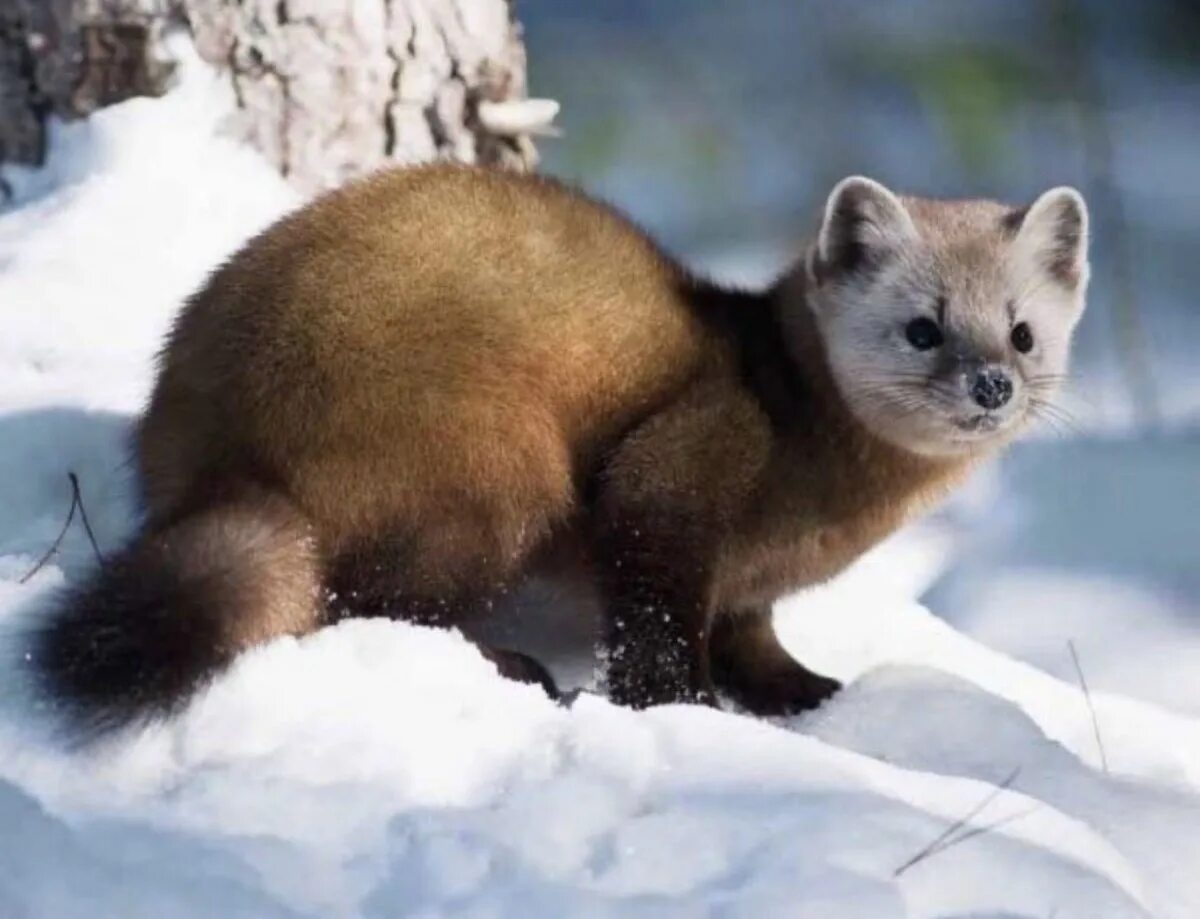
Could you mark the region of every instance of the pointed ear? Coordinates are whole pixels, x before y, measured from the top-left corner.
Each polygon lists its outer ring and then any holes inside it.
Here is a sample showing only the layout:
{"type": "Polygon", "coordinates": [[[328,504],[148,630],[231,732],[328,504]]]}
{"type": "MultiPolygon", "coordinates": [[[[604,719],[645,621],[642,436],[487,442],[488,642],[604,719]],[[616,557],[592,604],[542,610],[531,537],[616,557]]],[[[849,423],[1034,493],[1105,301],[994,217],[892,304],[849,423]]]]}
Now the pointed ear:
{"type": "Polygon", "coordinates": [[[824,216],[813,255],[812,272],[820,283],[831,277],[853,273],[871,273],[898,252],[918,238],[918,233],[908,212],[899,198],[881,184],[860,175],[845,178],[835,186],[827,199],[824,216]]]}
{"type": "Polygon", "coordinates": [[[1062,186],[1047,191],[1026,209],[1011,212],[1005,219],[1005,225],[1015,236],[1015,244],[1066,288],[1077,289],[1087,282],[1088,275],[1088,213],[1086,204],[1081,194],[1073,188],[1062,186]]]}

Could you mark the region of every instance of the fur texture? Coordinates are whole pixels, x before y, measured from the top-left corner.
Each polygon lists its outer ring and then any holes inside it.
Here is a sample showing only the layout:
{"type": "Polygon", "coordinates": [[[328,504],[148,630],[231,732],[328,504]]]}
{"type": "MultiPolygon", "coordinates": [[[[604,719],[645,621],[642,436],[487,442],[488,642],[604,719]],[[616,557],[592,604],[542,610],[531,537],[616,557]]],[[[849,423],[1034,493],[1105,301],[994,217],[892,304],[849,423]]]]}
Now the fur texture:
{"type": "MultiPolygon", "coordinates": [[[[754,294],[723,290],[690,275],[618,214],[552,181],[450,165],[387,172],[327,196],[272,227],[233,256],[185,306],[164,349],[157,386],[137,433],[136,453],[147,506],[147,528],[124,555],[49,611],[33,657],[43,683],[77,723],[98,729],[169,712],[244,647],[352,615],[385,615],[434,624],[468,624],[534,578],[565,572],[589,585],[604,606],[609,692],[629,705],[712,700],[720,688],[754,712],[790,712],[815,705],[837,687],[789,658],[774,638],[767,612],[781,594],[827,578],[941,494],[980,458],[1008,440],[1061,377],[1086,281],[1086,209],[1076,192],[1053,190],[1023,211],[991,203],[901,199],[869,179],[848,179],[832,191],[814,246],[772,289],[754,294]],[[904,336],[916,316],[936,322],[943,345],[918,351],[904,336]],[[1001,407],[980,408],[980,385],[1001,375],[1018,395],[1001,407]],[[1010,341],[1017,321],[1032,324],[1035,349],[1019,354],[1010,341]]],[[[504,673],[550,686],[544,670],[528,658],[489,648],[504,673]]]]}

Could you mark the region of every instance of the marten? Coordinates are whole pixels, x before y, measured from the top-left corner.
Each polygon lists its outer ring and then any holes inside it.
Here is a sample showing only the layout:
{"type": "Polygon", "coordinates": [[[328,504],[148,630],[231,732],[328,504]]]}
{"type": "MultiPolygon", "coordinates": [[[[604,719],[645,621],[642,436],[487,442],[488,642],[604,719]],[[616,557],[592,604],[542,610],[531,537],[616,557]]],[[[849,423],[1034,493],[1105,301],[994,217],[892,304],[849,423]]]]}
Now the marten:
{"type": "MultiPolygon", "coordinates": [[[[241,248],[185,304],[166,340],[151,400],[134,433],[134,457],[145,512],[138,536],[81,584],[67,589],[38,621],[29,654],[38,683],[69,725],[90,735],[171,714],[245,648],[282,636],[299,636],[351,616],[385,616],[429,625],[466,627],[536,577],[562,575],[589,589],[602,603],[603,687],[615,702],[636,707],[727,699],[753,714],[788,714],[815,707],[840,687],[792,658],[775,638],[770,611],[778,597],[832,577],[1002,447],[1049,403],[1062,380],[1088,279],[1086,204],[1075,189],[1055,187],[1028,206],[901,197],[869,178],[849,177],[831,189],[816,233],[794,265],[762,292],[729,289],[690,272],[618,212],[553,179],[445,164],[389,170],[326,195],[285,217],[241,248]]],[[[483,647],[502,674],[556,688],[542,663],[510,648],[483,647]]]]}

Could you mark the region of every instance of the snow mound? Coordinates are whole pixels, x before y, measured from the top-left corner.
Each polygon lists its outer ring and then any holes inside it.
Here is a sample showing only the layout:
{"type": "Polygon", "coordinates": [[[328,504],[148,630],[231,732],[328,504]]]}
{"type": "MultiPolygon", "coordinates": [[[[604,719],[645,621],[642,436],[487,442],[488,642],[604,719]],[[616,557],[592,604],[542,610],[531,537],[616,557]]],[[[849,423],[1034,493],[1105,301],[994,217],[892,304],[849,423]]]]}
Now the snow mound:
{"type": "Polygon", "coordinates": [[[1111,694],[1094,698],[1108,769],[1103,770],[1089,710],[1078,688],[970,642],[914,602],[942,565],[946,550],[935,530],[909,533],[874,552],[838,582],[782,604],[777,627],[806,662],[849,681],[847,690],[811,716],[779,723],[682,705],[635,714],[584,693],[570,709],[552,704],[535,688],[504,681],[462,636],[397,623],[352,621],[300,640],[282,640],[248,653],[173,720],[80,752],[61,748],[24,680],[21,626],[41,613],[52,590],[93,564],[81,527],[72,527],[53,561],[25,579],[67,515],[74,471],[101,547],[116,545],[133,526],[123,443],[149,386],[152,353],[180,300],[224,254],[296,201],[254,156],[213,136],[220,91],[201,72],[164,100],[127,103],[58,133],[55,160],[43,175],[12,174],[20,203],[0,219],[0,917],[321,916],[870,916],[1189,917],[1200,914],[1200,722],[1111,694]],[[964,818],[936,852],[912,860],[964,818]]]}

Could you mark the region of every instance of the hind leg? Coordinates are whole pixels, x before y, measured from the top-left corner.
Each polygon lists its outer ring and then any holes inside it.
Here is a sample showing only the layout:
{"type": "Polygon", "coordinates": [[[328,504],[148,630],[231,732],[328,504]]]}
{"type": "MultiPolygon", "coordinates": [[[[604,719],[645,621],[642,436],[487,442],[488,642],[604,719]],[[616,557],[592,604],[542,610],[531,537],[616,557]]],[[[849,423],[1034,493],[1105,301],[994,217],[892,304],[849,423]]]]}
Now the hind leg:
{"type": "Polygon", "coordinates": [[[494,648],[486,645],[477,644],[484,657],[493,663],[502,677],[518,682],[540,686],[550,699],[558,701],[562,696],[553,677],[547,668],[533,657],[518,651],[494,648]]]}
{"type": "MultiPolygon", "coordinates": [[[[484,616],[520,577],[525,554],[499,544],[478,521],[459,527],[451,521],[417,535],[398,529],[337,555],[327,573],[326,621],[335,622],[348,617],[384,617],[445,628],[466,626],[484,616]]],[[[551,698],[558,698],[559,692],[548,670],[534,658],[518,652],[479,644],[480,650],[505,678],[541,686],[551,698]]]]}
{"type": "Polygon", "coordinates": [[[466,513],[460,508],[425,522],[397,523],[382,532],[340,548],[326,569],[328,619],[335,621],[349,617],[385,617],[444,627],[460,626],[486,613],[491,602],[520,574],[525,553],[482,515],[466,513]]]}

